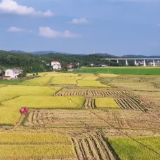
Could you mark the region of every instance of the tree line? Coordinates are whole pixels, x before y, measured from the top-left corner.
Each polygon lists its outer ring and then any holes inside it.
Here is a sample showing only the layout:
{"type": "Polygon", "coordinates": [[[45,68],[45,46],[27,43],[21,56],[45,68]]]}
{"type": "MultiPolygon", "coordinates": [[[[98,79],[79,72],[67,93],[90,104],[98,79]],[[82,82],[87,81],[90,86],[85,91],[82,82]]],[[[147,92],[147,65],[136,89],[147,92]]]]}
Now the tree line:
{"type": "Polygon", "coordinates": [[[111,62],[104,60],[101,59],[106,58],[114,58],[116,57],[108,54],[100,54],[98,53],[86,55],[78,54],[65,54],[57,53],[41,54],[21,53],[13,53],[5,51],[0,51],[0,65],[1,69],[4,68],[19,68],[24,70],[28,73],[38,72],[47,71],[51,71],[52,69],[51,65],[51,61],[59,61],[61,64],[63,69],[65,69],[66,65],[71,64],[75,67],[88,66],[93,63],[96,66],[98,66],[102,64],[114,66],[119,66],[123,65],[124,62],[120,62],[118,65],[116,62],[111,62]]]}

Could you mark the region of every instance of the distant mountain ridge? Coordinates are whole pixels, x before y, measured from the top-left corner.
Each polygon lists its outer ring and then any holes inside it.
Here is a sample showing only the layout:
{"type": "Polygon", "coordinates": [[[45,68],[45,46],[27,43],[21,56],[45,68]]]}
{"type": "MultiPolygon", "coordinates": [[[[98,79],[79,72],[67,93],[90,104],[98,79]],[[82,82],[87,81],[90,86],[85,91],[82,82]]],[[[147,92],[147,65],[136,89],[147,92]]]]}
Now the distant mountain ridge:
{"type": "Polygon", "coordinates": [[[74,54],[79,55],[87,55],[98,54],[104,56],[109,56],[109,57],[111,56],[117,58],[115,57],[119,58],[117,57],[122,58],[160,58],[160,54],[159,56],[155,55],[150,56],[140,55],[129,55],[117,56],[106,53],[99,53],[85,54],[70,53],[63,52],[51,51],[39,51],[29,52],[18,50],[11,50],[7,52],[16,53],[25,53],[38,54],[43,55],[52,53],[56,54],[54,53],[61,54],[65,54],[76,55],[74,54]]]}

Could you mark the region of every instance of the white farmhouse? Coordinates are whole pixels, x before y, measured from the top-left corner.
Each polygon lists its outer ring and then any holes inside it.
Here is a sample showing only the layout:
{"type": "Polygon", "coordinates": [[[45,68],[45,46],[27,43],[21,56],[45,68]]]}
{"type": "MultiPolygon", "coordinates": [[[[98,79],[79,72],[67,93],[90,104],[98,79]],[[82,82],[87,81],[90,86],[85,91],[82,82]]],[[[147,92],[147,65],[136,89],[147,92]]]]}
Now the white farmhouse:
{"type": "Polygon", "coordinates": [[[51,64],[51,65],[53,68],[53,70],[61,70],[61,66],[60,62],[56,61],[52,61],[51,64]]]}
{"type": "Polygon", "coordinates": [[[5,77],[14,78],[18,78],[18,75],[22,73],[22,70],[18,69],[7,69],[5,72],[5,77]]]}

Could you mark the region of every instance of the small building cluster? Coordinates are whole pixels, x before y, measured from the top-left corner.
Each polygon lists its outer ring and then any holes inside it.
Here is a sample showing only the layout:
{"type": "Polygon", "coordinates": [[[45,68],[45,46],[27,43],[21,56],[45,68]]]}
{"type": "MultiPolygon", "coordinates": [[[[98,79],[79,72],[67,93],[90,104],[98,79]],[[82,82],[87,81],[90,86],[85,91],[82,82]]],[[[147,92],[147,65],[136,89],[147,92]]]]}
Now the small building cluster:
{"type": "Polygon", "coordinates": [[[7,69],[5,72],[5,76],[4,74],[3,79],[17,79],[20,74],[21,74],[23,70],[17,69],[7,69]]]}
{"type": "MultiPolygon", "coordinates": [[[[59,61],[53,61],[52,60],[51,65],[54,71],[55,70],[61,70],[62,68],[62,67],[59,61]]],[[[71,64],[69,64],[66,66],[64,67],[68,70],[66,71],[74,71],[74,66],[71,64]]],[[[78,63],[78,65],[79,65],[79,64],[78,63]]]]}

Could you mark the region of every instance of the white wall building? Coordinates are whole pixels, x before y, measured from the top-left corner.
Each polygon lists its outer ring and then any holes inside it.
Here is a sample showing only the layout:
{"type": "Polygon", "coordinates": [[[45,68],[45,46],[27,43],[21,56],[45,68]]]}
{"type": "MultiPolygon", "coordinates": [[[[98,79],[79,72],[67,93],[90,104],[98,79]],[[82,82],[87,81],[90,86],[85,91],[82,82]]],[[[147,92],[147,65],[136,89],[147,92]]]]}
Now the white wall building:
{"type": "Polygon", "coordinates": [[[7,77],[14,78],[18,78],[18,75],[22,73],[22,70],[18,69],[7,69],[5,72],[5,76],[7,77]]]}
{"type": "Polygon", "coordinates": [[[53,68],[53,70],[61,70],[61,64],[57,61],[53,61],[52,60],[51,65],[53,68]]]}

